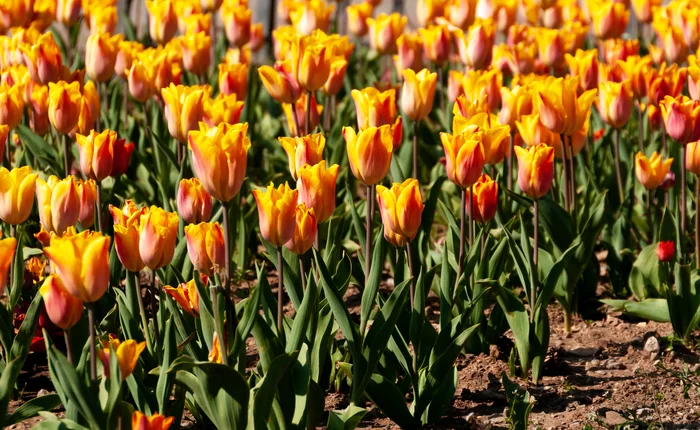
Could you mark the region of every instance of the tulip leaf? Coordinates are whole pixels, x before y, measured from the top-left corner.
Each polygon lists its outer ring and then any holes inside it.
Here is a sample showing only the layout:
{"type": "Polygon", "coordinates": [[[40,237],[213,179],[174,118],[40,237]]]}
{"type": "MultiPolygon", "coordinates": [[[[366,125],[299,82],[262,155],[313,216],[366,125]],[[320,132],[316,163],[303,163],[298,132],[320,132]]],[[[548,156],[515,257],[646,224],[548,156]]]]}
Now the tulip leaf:
{"type": "Polygon", "coordinates": [[[3,426],[10,426],[14,424],[36,416],[42,411],[50,411],[61,405],[61,399],[57,394],[53,393],[31,399],[17,408],[13,413],[8,416],[1,422],[3,426]]]}
{"type": "Polygon", "coordinates": [[[661,297],[661,293],[656,286],[660,285],[659,268],[660,264],[656,252],[657,244],[653,243],[642,250],[633,265],[629,275],[629,287],[637,300],[644,300],[648,298],[656,298],[661,297]]]}
{"type": "Polygon", "coordinates": [[[494,290],[497,295],[497,300],[504,313],[513,334],[518,354],[524,372],[529,369],[530,358],[530,340],[529,338],[530,328],[527,311],[523,303],[511,289],[498,285],[494,290]]]}
{"type": "Polygon", "coordinates": [[[292,329],[290,335],[287,339],[285,351],[288,354],[300,349],[309,325],[318,305],[318,289],[315,281],[311,275],[304,295],[303,301],[296,314],[292,324],[292,329]]]}
{"type": "Polygon", "coordinates": [[[365,238],[365,228],[361,220],[354,202],[353,199],[353,194],[349,187],[348,182],[346,182],[345,191],[345,201],[349,209],[350,214],[355,233],[355,235],[362,250],[366,249],[365,238]]]}
{"type": "Polygon", "coordinates": [[[48,144],[44,139],[36,134],[26,126],[20,123],[16,128],[15,131],[20,137],[26,148],[32,155],[42,169],[48,168],[54,173],[63,172],[62,166],[59,165],[59,160],[60,158],[53,145],[48,144]]]}
{"type": "MultiPolygon", "coordinates": [[[[161,366],[162,370],[168,369],[177,356],[177,347],[173,323],[173,317],[167,319],[165,326],[164,345],[164,351],[161,366]]],[[[169,401],[173,386],[173,374],[168,372],[162,371],[158,379],[156,387],[156,397],[158,402],[160,414],[166,414],[169,401]]]]}
{"type": "Polygon", "coordinates": [[[573,241],[576,235],[575,227],[570,214],[565,211],[559,204],[548,196],[544,196],[538,200],[539,209],[540,223],[548,237],[560,252],[567,250],[573,241]]]}
{"type": "Polygon", "coordinates": [[[298,352],[295,352],[282,354],[274,359],[268,369],[267,372],[251,391],[252,402],[252,406],[248,411],[248,424],[249,428],[265,428],[272,406],[280,381],[286,373],[290,365],[297,359],[298,352]]]}
{"type": "Polygon", "coordinates": [[[415,419],[407,407],[404,395],[394,382],[391,381],[380,374],[374,373],[371,377],[366,389],[367,396],[383,413],[395,423],[402,428],[412,428],[416,426],[415,419]]]}
{"type": "Polygon", "coordinates": [[[329,414],[327,426],[327,430],[353,430],[358,426],[367,411],[366,409],[350,404],[345,410],[339,411],[331,410],[329,414]]]}
{"type": "Polygon", "coordinates": [[[370,272],[362,289],[360,327],[361,335],[363,335],[371,313],[375,305],[376,297],[379,289],[385,254],[386,243],[382,238],[383,227],[376,236],[376,245],[373,250],[370,272]]]}
{"type": "Polygon", "coordinates": [[[18,233],[16,248],[13,258],[13,266],[12,287],[10,292],[9,303],[10,309],[14,309],[19,303],[21,299],[24,282],[24,262],[22,248],[22,235],[18,233]]]}
{"type": "MultiPolygon", "coordinates": [[[[295,309],[298,309],[301,304],[303,294],[299,278],[297,272],[294,271],[288,261],[284,258],[282,258],[282,262],[284,269],[283,277],[285,289],[295,309]]],[[[278,270],[277,248],[262,238],[262,241],[268,252],[268,258],[277,269],[278,270]]]]}

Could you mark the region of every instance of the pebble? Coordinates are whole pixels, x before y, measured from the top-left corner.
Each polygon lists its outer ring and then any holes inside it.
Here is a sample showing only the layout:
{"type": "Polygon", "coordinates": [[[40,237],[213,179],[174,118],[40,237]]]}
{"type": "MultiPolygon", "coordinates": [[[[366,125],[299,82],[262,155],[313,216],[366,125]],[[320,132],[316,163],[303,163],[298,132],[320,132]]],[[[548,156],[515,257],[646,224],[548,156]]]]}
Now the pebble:
{"type": "Polygon", "coordinates": [[[595,359],[588,361],[585,365],[585,369],[586,371],[593,370],[599,366],[600,366],[600,361],[596,359],[595,359]]]}
{"type": "Polygon", "coordinates": [[[646,341],[644,345],[644,351],[651,352],[658,352],[660,349],[660,345],[658,339],[654,336],[650,336],[646,341]]]}
{"type": "Polygon", "coordinates": [[[626,369],[626,366],[622,363],[616,360],[607,360],[606,365],[605,363],[605,368],[609,370],[622,370],[626,369]]]}
{"type": "Polygon", "coordinates": [[[611,425],[619,425],[623,424],[627,422],[628,421],[617,412],[615,411],[607,411],[605,415],[605,420],[606,424],[611,425]]]}
{"type": "Polygon", "coordinates": [[[636,410],[636,414],[637,418],[648,418],[652,416],[654,412],[654,410],[650,408],[641,408],[636,410]]]}
{"type": "Polygon", "coordinates": [[[45,389],[40,389],[37,393],[37,397],[41,397],[46,395],[51,394],[51,392],[45,389]]]}

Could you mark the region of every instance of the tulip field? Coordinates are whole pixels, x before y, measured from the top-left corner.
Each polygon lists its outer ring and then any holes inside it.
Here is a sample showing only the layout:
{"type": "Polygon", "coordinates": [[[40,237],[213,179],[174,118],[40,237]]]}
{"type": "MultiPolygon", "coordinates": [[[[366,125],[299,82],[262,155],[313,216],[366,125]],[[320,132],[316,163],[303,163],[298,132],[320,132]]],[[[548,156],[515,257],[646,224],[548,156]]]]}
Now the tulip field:
{"type": "Polygon", "coordinates": [[[259,17],[257,1],[233,0],[0,0],[0,428],[163,430],[167,429],[544,428],[700,428],[700,16],[700,0],[431,0],[271,0],[259,17]]]}

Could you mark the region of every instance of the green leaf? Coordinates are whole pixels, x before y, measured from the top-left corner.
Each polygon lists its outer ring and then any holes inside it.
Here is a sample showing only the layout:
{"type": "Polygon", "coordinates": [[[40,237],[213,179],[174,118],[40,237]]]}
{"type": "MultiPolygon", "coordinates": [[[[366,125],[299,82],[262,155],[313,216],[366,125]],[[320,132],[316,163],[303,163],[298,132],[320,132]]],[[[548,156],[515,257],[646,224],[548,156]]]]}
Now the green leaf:
{"type": "Polygon", "coordinates": [[[327,430],[353,430],[358,426],[364,416],[367,412],[366,409],[350,404],[345,410],[339,411],[330,411],[327,426],[327,430]]]}
{"type": "Polygon", "coordinates": [[[375,241],[376,245],[373,251],[370,273],[368,277],[365,281],[361,301],[360,334],[364,335],[367,323],[371,313],[375,305],[376,297],[379,288],[383,267],[383,259],[385,255],[386,242],[382,239],[383,233],[383,228],[380,228],[375,241]]]}
{"type": "Polygon", "coordinates": [[[530,357],[530,338],[529,340],[530,328],[528,314],[523,303],[513,291],[508,288],[498,285],[494,290],[497,295],[497,300],[505,315],[509,326],[513,332],[514,339],[523,371],[525,372],[529,369],[530,357]]]}
{"type": "Polygon", "coordinates": [[[657,244],[651,244],[643,249],[634,263],[629,276],[629,287],[637,300],[642,300],[649,298],[661,297],[662,295],[658,287],[661,283],[659,275],[659,261],[656,252],[657,244]]]}
{"type": "Polygon", "coordinates": [[[304,293],[304,298],[294,319],[292,325],[292,329],[287,341],[285,352],[289,354],[300,349],[309,325],[316,311],[318,303],[318,289],[315,281],[311,275],[306,290],[304,293]]]}
{"type": "Polygon", "coordinates": [[[266,374],[251,391],[251,395],[253,398],[253,405],[248,411],[248,422],[249,428],[265,428],[272,406],[272,402],[275,397],[278,385],[288,368],[296,359],[298,352],[294,352],[285,354],[279,356],[274,359],[266,374]]]}
{"type": "Polygon", "coordinates": [[[20,406],[2,422],[3,426],[8,426],[28,419],[38,415],[39,411],[50,411],[61,405],[61,398],[56,394],[48,394],[43,396],[33,398],[20,406]]]}
{"type": "Polygon", "coordinates": [[[28,150],[38,162],[40,167],[43,169],[48,168],[51,173],[63,172],[62,165],[59,164],[59,160],[62,160],[52,145],[48,144],[44,139],[36,134],[26,126],[20,123],[15,130],[28,150]]]}
{"type": "MultiPolygon", "coordinates": [[[[168,372],[162,371],[158,378],[156,389],[156,398],[158,402],[160,415],[166,413],[172,391],[174,375],[168,372]]],[[[161,365],[161,369],[168,369],[177,356],[177,346],[174,332],[173,317],[167,319],[165,327],[164,344],[164,352],[161,365]]]]}
{"type": "Polygon", "coordinates": [[[671,322],[668,306],[667,299],[647,299],[640,302],[620,300],[602,300],[600,301],[622,311],[627,314],[640,318],[646,319],[658,322],[671,322]]]}
{"type": "Polygon", "coordinates": [[[544,196],[538,200],[539,209],[540,223],[548,237],[559,251],[563,252],[568,249],[576,236],[576,232],[574,224],[570,214],[563,209],[560,205],[548,196],[544,196]]]}
{"type": "Polygon", "coordinates": [[[404,395],[395,383],[374,372],[366,388],[366,392],[371,401],[386,415],[395,423],[402,428],[410,428],[415,427],[416,423],[414,418],[407,407],[404,395]]]}

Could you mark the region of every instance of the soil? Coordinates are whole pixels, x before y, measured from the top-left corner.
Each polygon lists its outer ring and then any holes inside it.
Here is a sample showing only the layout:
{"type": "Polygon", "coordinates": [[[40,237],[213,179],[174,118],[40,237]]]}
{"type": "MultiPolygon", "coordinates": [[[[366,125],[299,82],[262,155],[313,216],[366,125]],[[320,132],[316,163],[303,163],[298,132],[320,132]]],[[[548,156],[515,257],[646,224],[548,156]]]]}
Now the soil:
{"type": "MultiPolygon", "coordinates": [[[[690,349],[670,341],[672,332],[670,324],[634,321],[618,313],[609,313],[603,320],[593,321],[575,319],[571,334],[563,333],[563,314],[558,305],[553,304],[549,309],[552,330],[549,351],[545,364],[545,374],[539,386],[529,386],[522,380],[510,377],[526,388],[536,401],[530,418],[531,428],[554,429],[582,429],[628,428],[681,429],[700,429],[700,347],[690,349]],[[680,375],[685,369],[689,374],[687,380],[692,384],[685,395],[680,375]],[[654,343],[658,343],[658,351],[654,351],[654,343]]],[[[489,354],[461,356],[457,362],[458,382],[453,407],[441,421],[430,428],[441,429],[495,429],[508,428],[506,413],[508,403],[500,381],[503,373],[508,374],[509,345],[507,341],[497,347],[493,345],[489,354]]],[[[10,404],[10,412],[25,401],[35,397],[42,390],[54,391],[47,373],[45,354],[31,354],[18,383],[23,396],[10,404]]],[[[398,428],[388,418],[367,402],[368,412],[359,428],[398,428]]],[[[326,410],[341,409],[347,405],[346,394],[330,392],[326,398],[326,410]]],[[[359,314],[359,292],[351,286],[345,296],[352,315],[359,314]]],[[[250,338],[247,346],[248,366],[253,368],[258,360],[254,342],[250,338]]],[[[40,419],[36,418],[9,428],[18,429],[30,428],[40,419]]],[[[184,428],[196,428],[195,424],[186,416],[182,423],[184,428]]],[[[434,301],[428,300],[428,315],[434,315],[434,301]]],[[[276,295],[275,279],[271,276],[270,282],[276,295]]],[[[291,305],[287,303],[284,310],[291,313],[291,305]]]]}

